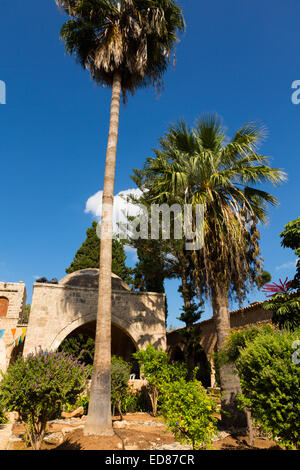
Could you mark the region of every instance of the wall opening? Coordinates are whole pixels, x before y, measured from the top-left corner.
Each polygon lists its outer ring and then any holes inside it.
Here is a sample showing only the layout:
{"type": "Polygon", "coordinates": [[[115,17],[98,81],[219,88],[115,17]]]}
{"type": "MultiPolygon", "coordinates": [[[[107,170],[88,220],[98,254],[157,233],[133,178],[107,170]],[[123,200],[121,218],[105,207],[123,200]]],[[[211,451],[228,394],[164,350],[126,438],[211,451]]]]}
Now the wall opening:
{"type": "MultiPolygon", "coordinates": [[[[94,355],[94,345],[96,330],[96,321],[92,321],[75,329],[63,340],[58,349],[60,351],[66,351],[78,357],[81,353],[82,360],[88,364],[92,364],[94,355]]],[[[120,328],[116,325],[112,324],[111,334],[112,334],[111,354],[120,357],[127,362],[132,364],[131,374],[135,374],[135,378],[139,378],[139,367],[137,361],[133,359],[132,354],[136,352],[137,349],[132,339],[120,328]]]]}

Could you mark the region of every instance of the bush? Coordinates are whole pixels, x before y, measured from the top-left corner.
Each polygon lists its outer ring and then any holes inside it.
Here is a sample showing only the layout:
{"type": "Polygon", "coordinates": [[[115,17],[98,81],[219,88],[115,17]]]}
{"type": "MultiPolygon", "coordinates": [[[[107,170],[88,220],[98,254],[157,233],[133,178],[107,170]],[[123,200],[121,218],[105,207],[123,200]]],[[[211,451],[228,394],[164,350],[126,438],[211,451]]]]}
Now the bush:
{"type": "Polygon", "coordinates": [[[300,338],[300,332],[299,328],[294,332],[270,330],[264,330],[253,339],[246,341],[245,347],[241,349],[235,364],[239,375],[243,394],[240,398],[241,405],[249,409],[253,418],[263,429],[287,448],[300,447],[300,429],[299,425],[300,407],[300,367],[293,358],[295,358],[295,346],[294,342],[300,338]]]}
{"type": "Polygon", "coordinates": [[[138,360],[138,361],[141,366],[141,372],[147,381],[147,389],[152,406],[153,416],[157,416],[157,408],[160,388],[163,384],[177,379],[187,375],[186,367],[183,364],[177,363],[170,364],[167,353],[161,349],[157,350],[153,345],[148,345],[146,350],[141,350],[133,354],[133,357],[138,360]]]}
{"type": "Polygon", "coordinates": [[[1,403],[7,411],[17,411],[24,422],[28,439],[33,449],[38,450],[40,447],[46,431],[47,422],[61,413],[62,408],[65,403],[74,404],[78,397],[83,390],[86,382],[86,367],[76,359],[66,353],[50,352],[41,350],[24,358],[22,357],[18,358],[14,364],[10,366],[4,375],[0,387],[1,403]]]}
{"type": "Polygon", "coordinates": [[[182,444],[191,444],[194,450],[211,447],[212,438],[216,433],[216,426],[217,418],[215,417],[216,411],[216,404],[214,400],[207,395],[205,390],[201,383],[195,379],[189,382],[182,378],[173,382],[165,383],[161,388],[162,396],[161,407],[160,411],[166,422],[167,427],[182,444]]]}
{"type": "Polygon", "coordinates": [[[128,383],[130,376],[131,364],[126,362],[122,359],[116,356],[112,356],[111,367],[111,399],[113,408],[113,412],[116,406],[117,408],[122,420],[122,403],[129,391],[129,387],[128,383]]]}
{"type": "Polygon", "coordinates": [[[0,425],[3,424],[7,424],[8,422],[8,420],[6,416],[5,415],[4,411],[1,408],[0,410],[0,425]]]}
{"type": "Polygon", "coordinates": [[[245,328],[237,330],[233,330],[227,338],[223,349],[214,354],[214,358],[217,363],[219,367],[225,364],[231,363],[235,363],[238,358],[239,358],[241,350],[245,348],[247,344],[255,339],[258,335],[262,335],[266,334],[273,333],[274,329],[273,325],[265,325],[261,326],[251,325],[245,328]]]}
{"type": "Polygon", "coordinates": [[[63,409],[67,412],[71,412],[78,409],[80,407],[82,407],[84,411],[84,415],[87,415],[88,411],[88,407],[90,399],[89,396],[85,395],[80,395],[77,399],[76,403],[72,404],[68,403],[64,404],[63,409]]]}
{"type": "Polygon", "coordinates": [[[124,397],[122,401],[122,409],[126,415],[126,413],[146,412],[149,412],[150,408],[150,404],[148,404],[148,400],[146,399],[149,397],[145,397],[142,392],[137,393],[133,394],[132,392],[128,392],[124,397]]]}

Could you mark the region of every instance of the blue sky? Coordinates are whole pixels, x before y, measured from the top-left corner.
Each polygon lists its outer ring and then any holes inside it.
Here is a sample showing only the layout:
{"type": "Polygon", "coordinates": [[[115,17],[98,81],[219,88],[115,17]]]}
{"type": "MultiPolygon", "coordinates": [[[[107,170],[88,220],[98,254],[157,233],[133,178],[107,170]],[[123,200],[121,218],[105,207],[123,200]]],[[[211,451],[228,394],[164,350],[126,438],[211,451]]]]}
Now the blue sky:
{"type": "MultiPolygon", "coordinates": [[[[96,86],[85,71],[64,53],[64,46],[59,40],[59,31],[64,19],[53,1],[27,0],[1,0],[0,39],[0,79],[7,84],[7,105],[0,105],[0,198],[1,202],[0,251],[0,280],[11,281],[25,280],[30,300],[35,276],[63,277],[92,220],[92,215],[84,212],[87,199],[102,188],[110,101],[110,90],[96,86]]],[[[121,111],[115,193],[134,187],[130,177],[132,168],[140,168],[170,123],[182,118],[191,124],[204,112],[213,111],[222,116],[229,135],[248,120],[260,120],[267,126],[269,136],[260,151],[271,156],[273,166],[285,169],[289,176],[288,182],[275,189],[264,186],[280,199],[280,206],[270,210],[270,221],[261,231],[261,247],[266,269],[270,271],[274,280],[293,276],[295,256],[292,251],[281,249],[278,235],[286,222],[299,216],[300,134],[300,105],[291,104],[292,82],[300,78],[300,58],[298,50],[300,39],[299,20],[300,0],[213,0],[209,1],[181,0],[188,28],[177,48],[177,63],[175,71],[170,70],[165,77],[165,90],[158,99],[152,89],[138,92],[121,111]]],[[[169,307],[169,324],[179,325],[177,318],[181,304],[175,280],[166,284],[169,307]]],[[[248,301],[265,299],[262,293],[253,292],[248,301]]],[[[210,317],[211,311],[207,304],[204,318],[210,317]]]]}

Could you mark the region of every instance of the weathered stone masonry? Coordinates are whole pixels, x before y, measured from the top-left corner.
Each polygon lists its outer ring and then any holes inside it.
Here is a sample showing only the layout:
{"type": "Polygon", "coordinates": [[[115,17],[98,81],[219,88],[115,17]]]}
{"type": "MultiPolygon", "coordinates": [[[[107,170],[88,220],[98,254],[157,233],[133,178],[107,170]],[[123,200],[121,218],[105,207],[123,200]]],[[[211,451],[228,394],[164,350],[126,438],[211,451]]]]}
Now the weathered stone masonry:
{"type": "Polygon", "coordinates": [[[8,308],[5,316],[1,316],[0,321],[0,329],[5,330],[0,342],[0,370],[5,371],[9,363],[13,347],[13,336],[11,330],[16,328],[15,337],[21,334],[22,330],[22,326],[20,322],[25,305],[27,294],[25,285],[21,280],[20,283],[10,283],[0,282],[0,298],[8,299],[8,308]]]}

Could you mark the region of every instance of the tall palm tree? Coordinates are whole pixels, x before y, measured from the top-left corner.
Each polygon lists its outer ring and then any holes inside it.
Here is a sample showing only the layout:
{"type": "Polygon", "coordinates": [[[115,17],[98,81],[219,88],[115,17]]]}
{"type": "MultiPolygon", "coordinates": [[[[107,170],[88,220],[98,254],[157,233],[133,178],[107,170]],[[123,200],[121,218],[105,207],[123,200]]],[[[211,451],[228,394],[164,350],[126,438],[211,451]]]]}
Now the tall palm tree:
{"type": "Polygon", "coordinates": [[[70,18],[61,28],[61,37],[64,41],[67,53],[74,56],[83,67],[88,70],[96,83],[112,88],[111,109],[103,192],[103,207],[101,225],[101,239],[98,310],[97,319],[95,354],[92,379],[90,403],[84,434],[113,435],[112,427],[110,395],[111,383],[111,281],[112,249],[112,218],[116,156],[118,136],[120,102],[121,92],[125,102],[129,91],[133,95],[137,89],[151,85],[161,87],[163,83],[163,76],[167,69],[177,40],[176,34],[184,30],[184,20],[181,9],[177,5],[175,0],[54,0],[70,18]]]}
{"type": "MultiPolygon", "coordinates": [[[[222,350],[230,328],[229,298],[234,296],[242,301],[261,268],[261,262],[258,242],[259,234],[257,227],[258,222],[266,222],[268,204],[274,205],[278,203],[275,197],[256,186],[262,183],[278,184],[286,178],[284,171],[268,166],[268,158],[258,153],[258,147],[265,134],[264,128],[256,123],[248,123],[238,130],[231,141],[226,136],[220,120],[216,115],[204,115],[193,129],[189,129],[184,122],[172,126],[160,141],[161,148],[155,151],[155,156],[147,159],[142,175],[143,187],[147,188],[146,197],[161,203],[200,204],[204,206],[204,247],[192,253],[195,279],[199,294],[211,299],[217,335],[217,349],[222,350]]],[[[236,394],[240,391],[238,379],[229,366],[222,366],[220,372],[221,387],[223,394],[222,410],[231,412],[230,424],[237,424],[246,417],[238,413],[235,401],[236,394]]]]}

